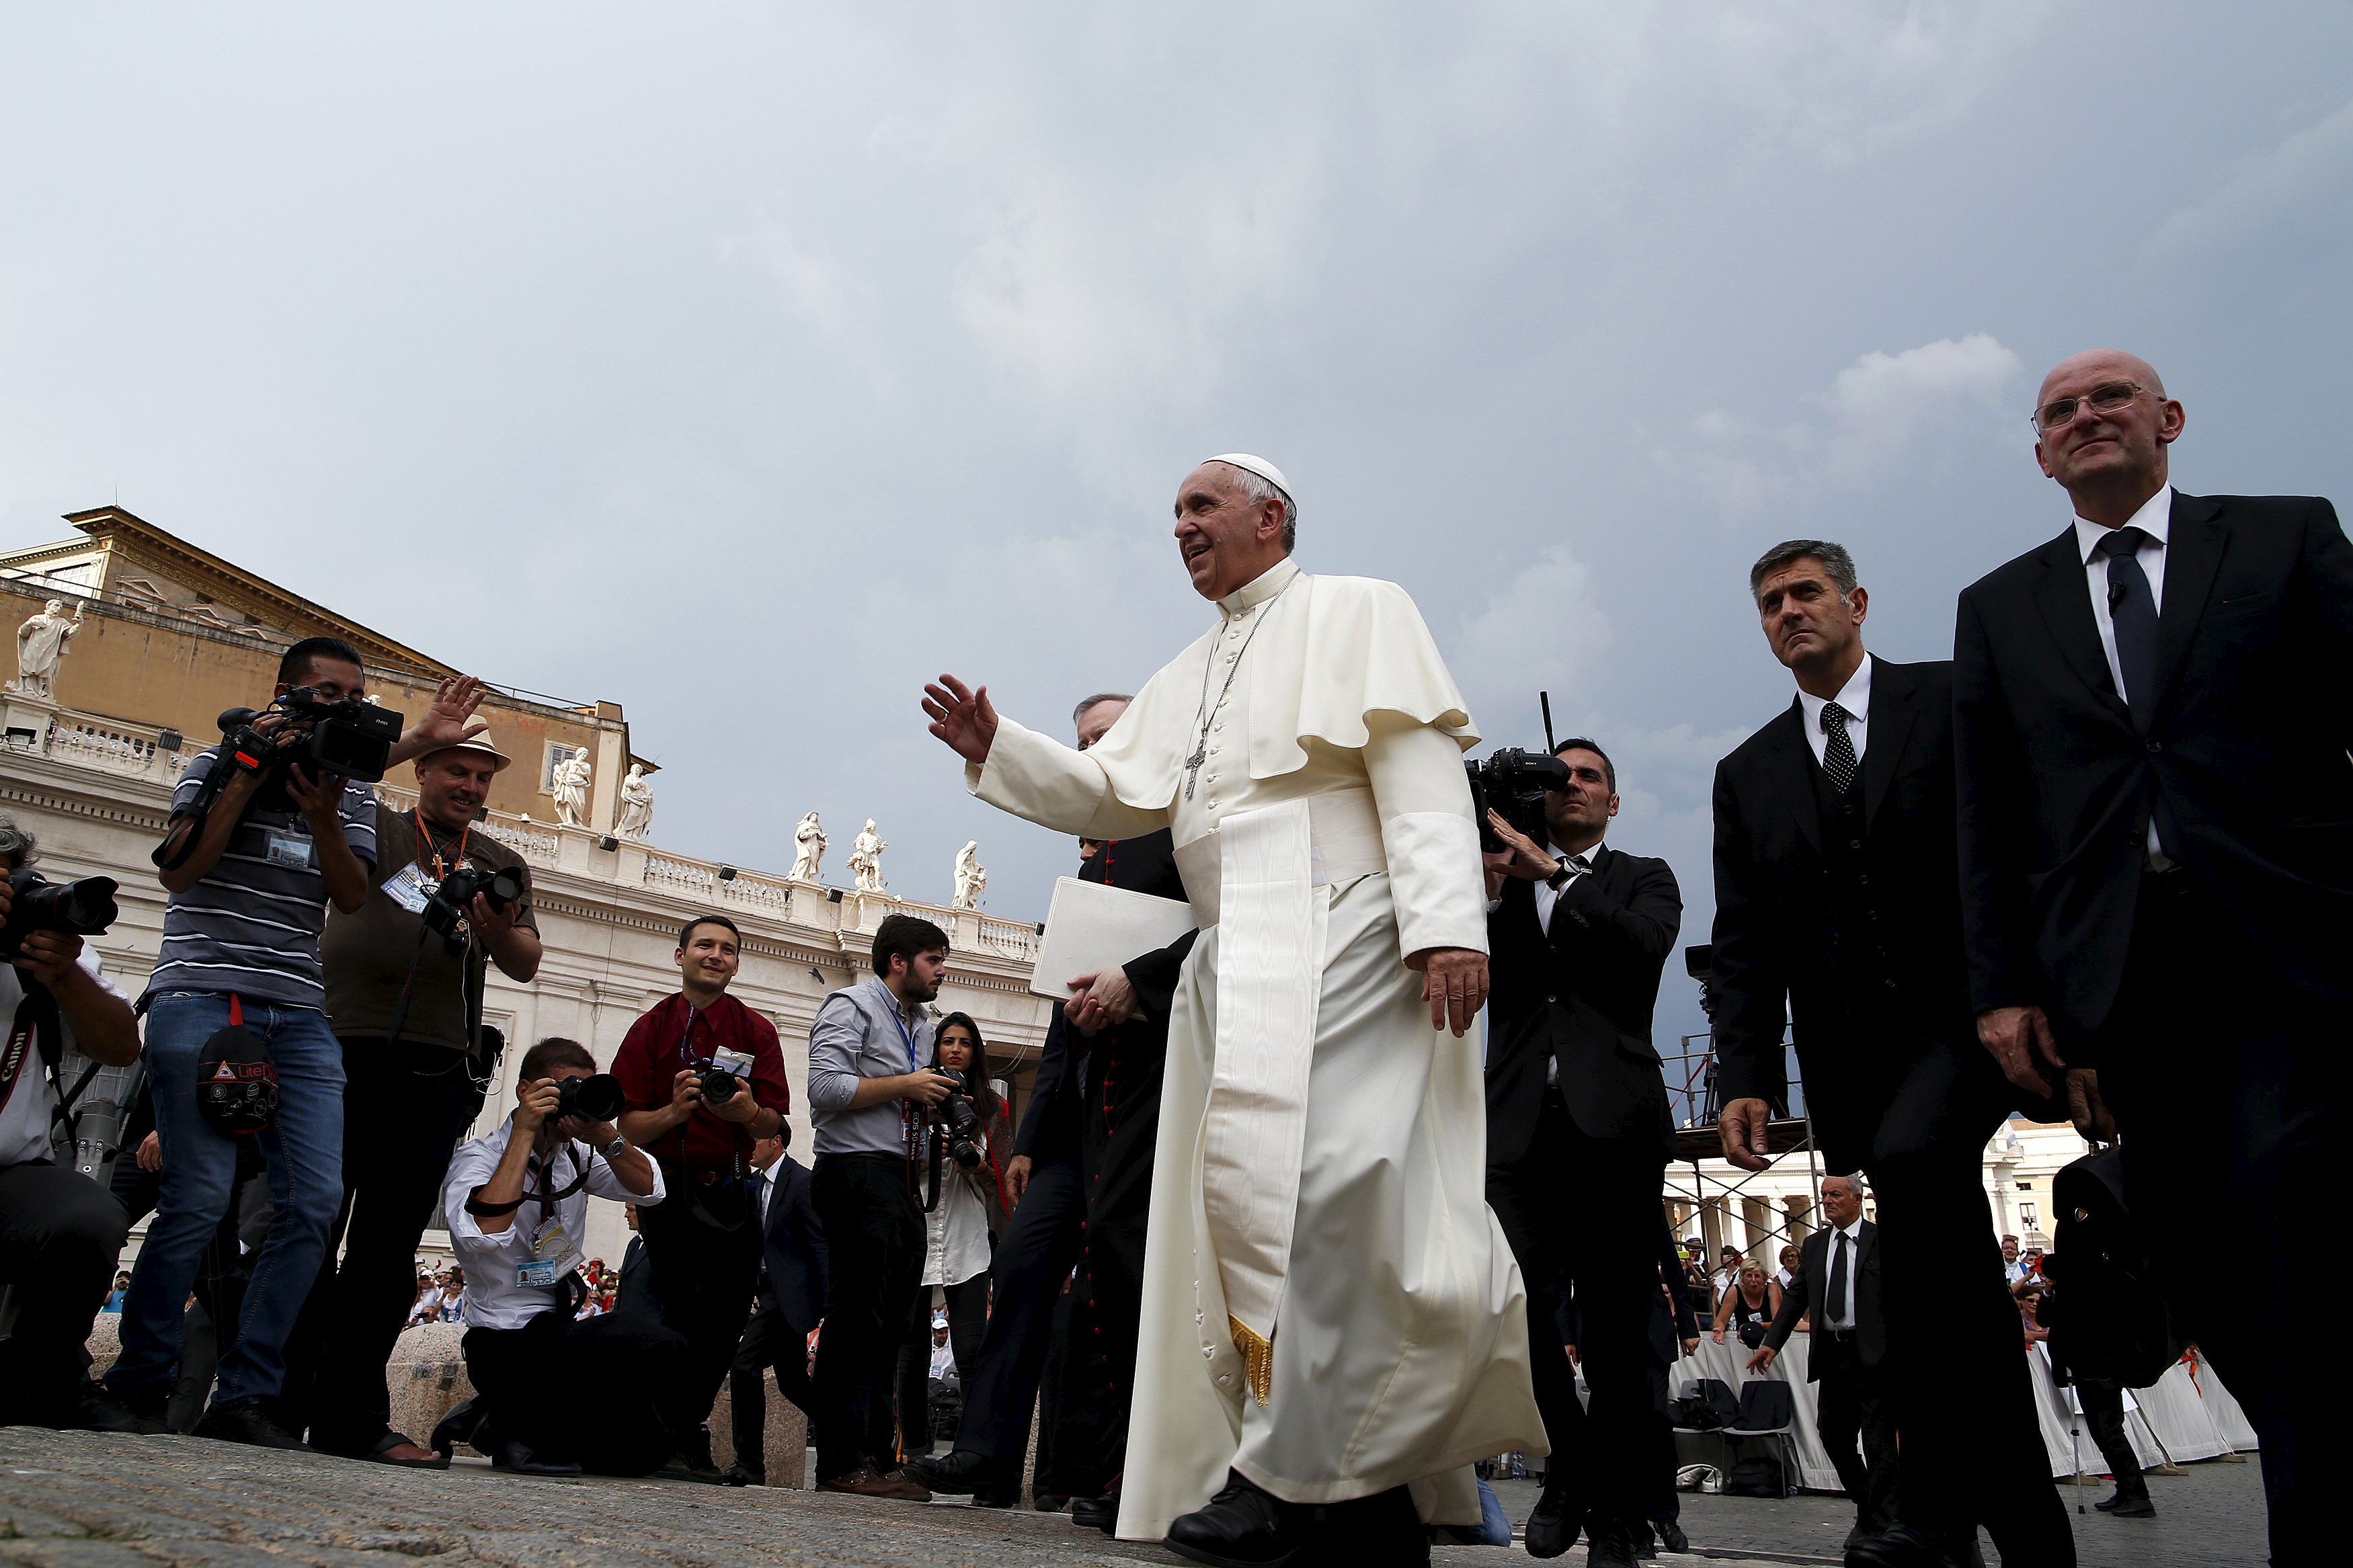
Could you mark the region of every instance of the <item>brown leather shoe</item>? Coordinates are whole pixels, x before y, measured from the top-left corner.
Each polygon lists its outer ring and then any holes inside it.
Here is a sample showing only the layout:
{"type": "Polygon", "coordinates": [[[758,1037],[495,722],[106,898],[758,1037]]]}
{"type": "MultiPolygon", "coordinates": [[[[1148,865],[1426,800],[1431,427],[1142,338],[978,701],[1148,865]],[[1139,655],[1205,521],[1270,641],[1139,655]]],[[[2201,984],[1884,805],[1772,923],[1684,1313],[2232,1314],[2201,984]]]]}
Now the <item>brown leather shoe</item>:
{"type": "Polygon", "coordinates": [[[885,1476],[877,1474],[870,1465],[861,1465],[851,1470],[817,1483],[819,1490],[876,1498],[928,1502],[932,1499],[929,1491],[908,1479],[902,1471],[895,1470],[885,1476]]]}

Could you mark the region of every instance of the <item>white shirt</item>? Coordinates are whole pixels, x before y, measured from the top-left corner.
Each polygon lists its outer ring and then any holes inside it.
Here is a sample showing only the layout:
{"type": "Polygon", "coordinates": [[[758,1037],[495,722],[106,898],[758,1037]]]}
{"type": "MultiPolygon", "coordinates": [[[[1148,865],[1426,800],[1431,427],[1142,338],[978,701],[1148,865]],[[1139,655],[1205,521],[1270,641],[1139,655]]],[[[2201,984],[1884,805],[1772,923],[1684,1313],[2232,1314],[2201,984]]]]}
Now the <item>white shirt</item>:
{"type": "MultiPolygon", "coordinates": [[[[2075,532],[2084,563],[2086,584],[2103,651],[2117,691],[2130,700],[2116,647],[2114,620],[2109,602],[2108,557],[2096,550],[2111,530],[2078,516],[2074,520],[2075,532]]],[[[2173,492],[2168,485],[2162,488],[2137,510],[2126,525],[2141,529],[2148,537],[2134,555],[2147,579],[2155,608],[2162,615],[2164,574],[2173,492]]],[[[2169,868],[2172,862],[2162,854],[2153,814],[2146,835],[2148,863],[2159,870],[2169,868]]]]}
{"type": "MultiPolygon", "coordinates": [[[[938,1203],[924,1217],[927,1240],[923,1285],[962,1284],[986,1271],[992,1263],[987,1209],[974,1183],[996,1180],[988,1163],[968,1174],[944,1155],[938,1203]]],[[[928,1180],[923,1195],[928,1197],[928,1180]]]]}
{"type": "Polygon", "coordinates": [[[1824,1327],[1841,1330],[1852,1330],[1855,1326],[1855,1292],[1860,1268],[1860,1227],[1863,1221],[1860,1216],[1851,1226],[1832,1232],[1826,1247],[1824,1265],[1824,1327]],[[1829,1295],[1830,1282],[1837,1275],[1836,1261],[1841,1237],[1844,1237],[1847,1256],[1843,1293],[1840,1300],[1831,1300],[1829,1295]]]}
{"type": "MultiPolygon", "coordinates": [[[[12,1093],[0,1111],[0,1166],[54,1158],[50,1134],[53,1108],[59,1102],[58,1091],[41,1055],[43,1041],[30,1040],[12,1093]]],[[[13,1031],[16,1013],[24,998],[23,976],[13,965],[0,964],[0,1041],[13,1031]]],[[[102,974],[97,952],[86,942],[76,963],[111,994],[121,994],[102,974]]],[[[60,1043],[69,1054],[75,1048],[71,1026],[59,1016],[60,1043]]]]}
{"type": "Polygon", "coordinates": [[[932,1348],[928,1377],[933,1381],[954,1384],[959,1382],[959,1375],[954,1360],[953,1344],[940,1343],[932,1348]]]}
{"type": "Polygon", "coordinates": [[[1817,763],[1825,762],[1828,735],[1822,726],[1822,715],[1830,700],[1836,700],[1850,715],[1845,725],[1859,768],[1867,749],[1869,727],[1868,721],[1873,660],[1866,652],[1856,670],[1834,699],[1821,699],[1799,689],[1799,698],[1804,717],[1805,736],[1817,763]]]}
{"type": "Polygon", "coordinates": [[[517,1268],[534,1259],[533,1237],[542,1226],[542,1205],[527,1196],[504,1231],[486,1236],[465,1206],[473,1191],[491,1180],[505,1152],[515,1127],[512,1114],[495,1131],[458,1149],[451,1157],[441,1199],[451,1243],[466,1273],[465,1321],[470,1327],[514,1329],[550,1310],[569,1308],[568,1289],[560,1277],[579,1263],[588,1195],[648,1206],[662,1202],[665,1191],[658,1163],[649,1160],[654,1189],[643,1196],[628,1190],[605,1159],[576,1140],[558,1144],[543,1176],[535,1165],[524,1180],[526,1194],[546,1178],[559,1191],[586,1168],[586,1184],[553,1202],[551,1214],[569,1239],[569,1261],[562,1259],[556,1284],[519,1285],[517,1268]]]}

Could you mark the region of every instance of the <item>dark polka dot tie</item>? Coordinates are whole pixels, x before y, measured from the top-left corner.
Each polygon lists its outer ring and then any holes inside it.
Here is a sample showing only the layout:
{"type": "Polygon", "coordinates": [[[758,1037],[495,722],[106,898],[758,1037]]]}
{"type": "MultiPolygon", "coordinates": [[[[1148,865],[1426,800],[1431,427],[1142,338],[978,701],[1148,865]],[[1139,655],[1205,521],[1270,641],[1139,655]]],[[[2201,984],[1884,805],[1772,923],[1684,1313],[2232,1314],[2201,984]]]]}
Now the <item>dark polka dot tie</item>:
{"type": "Polygon", "coordinates": [[[1822,765],[1836,793],[1842,795],[1852,788],[1858,771],[1857,758],[1846,727],[1852,714],[1837,702],[1831,700],[1823,709],[1820,724],[1827,738],[1822,765]]]}

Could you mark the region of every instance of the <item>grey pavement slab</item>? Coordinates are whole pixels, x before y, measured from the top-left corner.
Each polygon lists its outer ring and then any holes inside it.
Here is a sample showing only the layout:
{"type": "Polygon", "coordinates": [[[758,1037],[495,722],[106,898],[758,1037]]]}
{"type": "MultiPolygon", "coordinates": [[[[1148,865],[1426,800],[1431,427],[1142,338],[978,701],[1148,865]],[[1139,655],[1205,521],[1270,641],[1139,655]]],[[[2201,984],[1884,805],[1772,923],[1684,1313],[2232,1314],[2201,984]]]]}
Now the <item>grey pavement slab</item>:
{"type": "MultiPolygon", "coordinates": [[[[732,1489],[670,1481],[525,1479],[464,1461],[446,1472],[421,1471],[180,1437],[141,1437],[15,1428],[0,1430],[0,1564],[27,1568],[155,1568],[155,1564],[245,1564],[266,1562],[350,1568],[764,1568],[776,1564],[839,1564],[858,1568],[1083,1568],[1181,1563],[1156,1545],[1113,1542],[1058,1514],[875,1501],[782,1488],[732,1489]]],[[[1479,1568],[1502,1562],[1496,1548],[1442,1548],[1432,1553],[1435,1568],[1479,1568]]],[[[1574,1568],[1585,1560],[1581,1548],[1556,1561],[1574,1568]]]]}

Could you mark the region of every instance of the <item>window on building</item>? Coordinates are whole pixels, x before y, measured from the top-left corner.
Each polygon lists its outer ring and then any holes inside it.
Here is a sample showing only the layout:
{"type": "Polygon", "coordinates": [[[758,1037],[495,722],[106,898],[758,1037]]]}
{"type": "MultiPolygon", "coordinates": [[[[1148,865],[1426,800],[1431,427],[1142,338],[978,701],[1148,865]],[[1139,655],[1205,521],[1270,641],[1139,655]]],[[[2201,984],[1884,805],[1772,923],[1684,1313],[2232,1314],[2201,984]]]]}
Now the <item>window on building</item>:
{"type": "Polygon", "coordinates": [[[554,775],[556,768],[586,749],[550,742],[547,746],[541,784],[539,787],[540,793],[552,795],[554,791],[554,775]]]}
{"type": "Polygon", "coordinates": [[[2022,1226],[2029,1232],[2037,1232],[2041,1230],[2038,1204],[2031,1202],[2024,1202],[2020,1205],[2020,1216],[2022,1226]]]}

